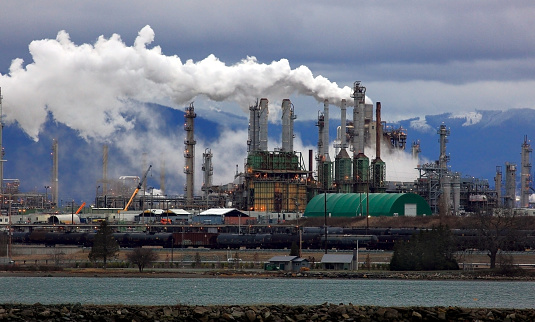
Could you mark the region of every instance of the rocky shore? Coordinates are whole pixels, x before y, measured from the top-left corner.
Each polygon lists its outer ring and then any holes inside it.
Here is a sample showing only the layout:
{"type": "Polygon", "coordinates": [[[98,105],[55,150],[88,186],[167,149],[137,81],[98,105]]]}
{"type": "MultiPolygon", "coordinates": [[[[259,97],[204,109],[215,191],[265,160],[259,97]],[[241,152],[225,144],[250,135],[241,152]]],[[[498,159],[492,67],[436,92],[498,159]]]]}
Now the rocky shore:
{"type": "Polygon", "coordinates": [[[205,322],[214,321],[261,321],[270,322],[283,321],[287,322],[296,321],[535,321],[535,309],[499,309],[444,307],[388,307],[358,306],[350,304],[326,304],[311,306],[288,306],[282,305],[248,306],[138,306],[112,305],[84,305],[78,304],[56,305],[43,305],[38,303],[31,305],[9,304],[0,305],[0,321],[104,321],[108,322],[117,321],[201,321],[205,322]]]}

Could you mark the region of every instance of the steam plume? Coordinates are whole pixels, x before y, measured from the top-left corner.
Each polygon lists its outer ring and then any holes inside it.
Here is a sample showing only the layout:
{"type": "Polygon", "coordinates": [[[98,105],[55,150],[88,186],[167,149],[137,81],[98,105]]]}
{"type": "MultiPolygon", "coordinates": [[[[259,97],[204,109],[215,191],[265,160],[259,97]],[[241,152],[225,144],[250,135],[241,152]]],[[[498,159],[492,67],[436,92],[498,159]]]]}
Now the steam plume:
{"type": "Polygon", "coordinates": [[[133,46],[127,46],[116,33],[108,39],[102,36],[93,44],[76,45],[70,39],[68,33],[60,31],[56,38],[33,41],[28,47],[34,61],[24,67],[22,59],[13,59],[8,75],[0,75],[0,85],[5,93],[4,108],[7,122],[17,122],[30,137],[37,141],[40,131],[49,114],[55,122],[62,123],[75,130],[85,139],[105,140],[118,131],[131,129],[139,115],[139,102],[144,103],[150,102],[180,108],[200,95],[205,96],[214,101],[229,101],[237,103],[245,110],[256,97],[268,97],[274,101],[296,94],[312,96],[319,101],[327,99],[331,102],[339,102],[343,97],[350,102],[351,89],[347,87],[342,88],[322,76],[314,76],[305,65],[291,70],[288,60],[284,59],[267,64],[259,63],[255,57],[248,57],[234,65],[228,66],[212,54],[198,63],[191,60],[184,62],[177,56],[165,56],[159,46],[147,47],[154,41],[155,35],[150,26],[145,26],[138,34],[133,46]]]}

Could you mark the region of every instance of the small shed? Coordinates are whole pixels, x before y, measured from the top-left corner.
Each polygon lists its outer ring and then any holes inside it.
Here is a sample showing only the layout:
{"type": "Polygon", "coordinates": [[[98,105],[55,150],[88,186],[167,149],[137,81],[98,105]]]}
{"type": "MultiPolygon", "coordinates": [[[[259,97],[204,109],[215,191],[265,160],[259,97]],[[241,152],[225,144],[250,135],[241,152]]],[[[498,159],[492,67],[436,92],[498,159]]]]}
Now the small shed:
{"type": "Polygon", "coordinates": [[[248,220],[249,218],[246,214],[234,208],[212,208],[202,212],[198,215],[193,217],[192,221],[195,223],[206,224],[214,224],[218,225],[223,224],[234,224],[238,225],[241,221],[241,224],[249,224],[248,220]]]}
{"type": "Polygon", "coordinates": [[[309,260],[296,256],[274,256],[269,260],[269,264],[266,267],[266,269],[274,269],[284,271],[299,271],[303,267],[309,267],[309,260]]]}
{"type": "Polygon", "coordinates": [[[322,258],[321,262],[323,269],[328,270],[353,270],[357,269],[357,263],[352,254],[324,254],[322,258]]]}

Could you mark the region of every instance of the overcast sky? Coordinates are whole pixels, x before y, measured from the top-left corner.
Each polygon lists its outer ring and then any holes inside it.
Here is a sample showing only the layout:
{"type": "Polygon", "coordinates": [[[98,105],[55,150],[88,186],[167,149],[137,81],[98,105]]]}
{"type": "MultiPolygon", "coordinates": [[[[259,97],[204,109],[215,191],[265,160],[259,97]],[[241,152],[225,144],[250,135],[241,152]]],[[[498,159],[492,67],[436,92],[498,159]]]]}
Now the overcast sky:
{"type": "MultiPolygon", "coordinates": [[[[325,97],[334,101],[347,95],[355,80],[361,80],[371,101],[383,103],[382,118],[388,122],[431,114],[449,113],[462,114],[484,109],[535,108],[535,1],[186,1],[55,1],[4,0],[0,8],[0,84],[2,88],[5,121],[9,124],[17,123],[36,141],[47,116],[74,129],[85,139],[103,142],[119,130],[132,129],[131,116],[147,117],[137,105],[125,101],[152,102],[180,108],[195,100],[197,110],[226,110],[246,117],[247,104],[253,103],[256,97],[268,97],[275,106],[288,96],[292,99],[299,119],[315,119],[325,97]],[[81,120],[93,120],[89,126],[81,120]]],[[[275,111],[270,117],[280,120],[275,111]]]]}
{"type": "Polygon", "coordinates": [[[107,39],[117,32],[127,46],[132,46],[139,31],[148,24],[154,31],[156,37],[150,46],[160,46],[163,55],[177,55],[184,62],[189,59],[199,61],[212,54],[228,65],[234,64],[249,56],[255,56],[259,62],[268,64],[286,58],[293,69],[305,64],[315,76],[321,75],[341,86],[351,86],[356,79],[362,81],[370,98],[383,103],[383,117],[390,120],[432,113],[531,107],[535,107],[535,25],[535,2],[528,1],[290,1],[151,1],[150,5],[145,1],[9,1],[2,1],[0,37],[0,72],[6,74],[13,58],[23,58],[26,64],[33,62],[27,47],[32,41],[46,38],[55,39],[59,30],[65,30],[74,44],[94,43],[101,34],[107,39]]]}

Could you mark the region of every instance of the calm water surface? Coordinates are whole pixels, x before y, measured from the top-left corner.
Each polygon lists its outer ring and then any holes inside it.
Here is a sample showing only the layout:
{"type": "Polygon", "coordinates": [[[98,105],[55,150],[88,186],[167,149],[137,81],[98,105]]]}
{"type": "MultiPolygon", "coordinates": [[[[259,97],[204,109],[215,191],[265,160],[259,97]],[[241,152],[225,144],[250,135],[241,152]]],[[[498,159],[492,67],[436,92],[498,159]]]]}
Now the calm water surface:
{"type": "Polygon", "coordinates": [[[535,282],[471,281],[370,280],[295,279],[159,278],[105,278],[61,277],[0,277],[0,303],[52,304],[57,303],[107,304],[165,305],[187,304],[198,305],[216,305],[278,304],[301,305],[312,305],[326,302],[365,305],[390,306],[449,306],[472,307],[517,308],[535,308],[533,296],[535,289],[535,282]]]}

